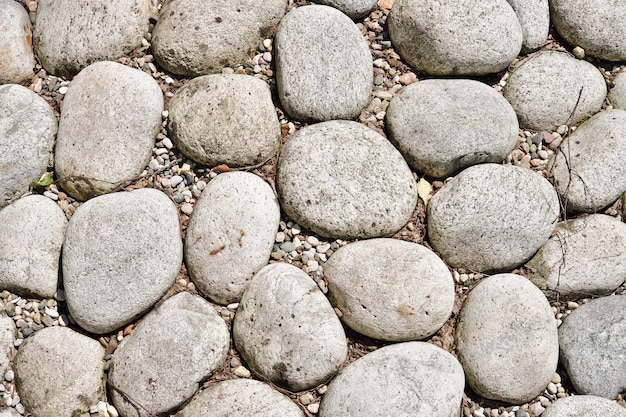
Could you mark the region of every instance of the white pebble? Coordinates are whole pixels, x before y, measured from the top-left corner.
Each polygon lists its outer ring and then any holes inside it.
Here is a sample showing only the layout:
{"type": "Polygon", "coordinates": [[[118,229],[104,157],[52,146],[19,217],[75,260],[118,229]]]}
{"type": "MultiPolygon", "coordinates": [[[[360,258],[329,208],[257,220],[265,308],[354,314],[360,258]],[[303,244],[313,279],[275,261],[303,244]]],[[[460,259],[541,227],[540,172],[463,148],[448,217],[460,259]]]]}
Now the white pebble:
{"type": "Polygon", "coordinates": [[[68,88],[65,86],[61,86],[63,87],[60,87],[58,91],[59,93],[60,94],[65,95],[67,92],[68,88]]]}
{"type": "Polygon", "coordinates": [[[178,186],[183,180],[183,178],[182,177],[178,175],[175,175],[170,178],[170,186],[173,188],[178,186]]]}
{"type": "Polygon", "coordinates": [[[271,62],[272,58],[272,57],[271,53],[267,52],[266,52],[262,54],[263,61],[264,59],[267,63],[271,62]]]}
{"type": "Polygon", "coordinates": [[[304,405],[308,405],[308,404],[312,403],[313,399],[314,399],[312,395],[310,393],[306,393],[302,395],[299,398],[300,403],[304,405]]]}
{"type": "Polygon", "coordinates": [[[311,244],[311,246],[315,247],[319,244],[319,240],[314,236],[308,236],[307,238],[307,242],[311,244]]]}
{"type": "Polygon", "coordinates": [[[202,180],[201,180],[196,183],[196,188],[201,191],[205,189],[203,188],[206,188],[206,182],[202,180]]]}
{"type": "Polygon", "coordinates": [[[284,242],[285,238],[285,233],[283,232],[277,232],[275,239],[275,242],[280,243],[284,242]]]}
{"type": "Polygon", "coordinates": [[[14,377],[14,371],[12,370],[8,370],[5,374],[4,379],[9,382],[13,381],[14,377]]]}
{"type": "Polygon", "coordinates": [[[50,316],[52,318],[57,318],[59,317],[59,313],[55,310],[47,308],[44,311],[46,315],[50,316]]]}
{"type": "Polygon", "coordinates": [[[236,311],[239,305],[239,303],[232,303],[227,306],[227,309],[232,311],[236,311]]]}
{"type": "Polygon", "coordinates": [[[312,414],[317,414],[317,413],[319,410],[319,403],[312,403],[307,406],[307,410],[312,414]]]}
{"type": "Polygon", "coordinates": [[[181,207],[181,212],[187,215],[191,215],[193,211],[193,207],[192,205],[188,203],[184,203],[181,207]]]}
{"type": "Polygon", "coordinates": [[[172,149],[173,148],[173,144],[171,140],[167,137],[165,137],[162,141],[163,145],[168,149],[172,149]]]}
{"type": "Polygon", "coordinates": [[[107,410],[110,417],[119,417],[119,414],[115,407],[111,404],[108,404],[107,402],[107,410]]]}
{"type": "Polygon", "coordinates": [[[243,366],[239,366],[235,368],[234,373],[237,376],[241,378],[249,378],[251,375],[250,371],[245,367],[243,366]]]}
{"type": "Polygon", "coordinates": [[[552,394],[556,394],[557,393],[557,389],[555,384],[552,382],[550,382],[547,387],[548,392],[552,394]]]}
{"type": "Polygon", "coordinates": [[[263,41],[263,45],[265,49],[269,49],[272,45],[272,43],[271,39],[266,39],[263,41]]]}

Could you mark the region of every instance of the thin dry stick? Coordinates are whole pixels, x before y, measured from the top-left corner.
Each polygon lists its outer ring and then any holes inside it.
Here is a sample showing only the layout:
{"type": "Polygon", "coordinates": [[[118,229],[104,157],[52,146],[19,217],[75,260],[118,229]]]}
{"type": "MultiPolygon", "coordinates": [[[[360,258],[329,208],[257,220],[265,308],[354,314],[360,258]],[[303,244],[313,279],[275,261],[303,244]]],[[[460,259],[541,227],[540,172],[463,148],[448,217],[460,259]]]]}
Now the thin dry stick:
{"type": "Polygon", "coordinates": [[[115,385],[111,382],[107,378],[106,383],[117,392],[136,409],[139,415],[142,409],[149,417],[160,417],[146,409],[142,404],[135,400],[128,394],[115,385]]]}

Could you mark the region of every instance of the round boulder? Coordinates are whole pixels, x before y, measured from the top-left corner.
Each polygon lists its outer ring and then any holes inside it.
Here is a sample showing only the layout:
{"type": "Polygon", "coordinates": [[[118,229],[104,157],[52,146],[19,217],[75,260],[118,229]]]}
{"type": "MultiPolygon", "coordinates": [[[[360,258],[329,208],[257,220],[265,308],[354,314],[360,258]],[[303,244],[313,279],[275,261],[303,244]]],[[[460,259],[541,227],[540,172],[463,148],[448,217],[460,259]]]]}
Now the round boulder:
{"type": "Polygon", "coordinates": [[[614,203],[626,190],[626,165],[624,161],[626,157],[626,111],[615,109],[601,112],[590,119],[576,129],[567,140],[563,142],[559,151],[549,168],[553,175],[553,179],[556,190],[566,203],[567,210],[571,212],[596,212],[614,203]]]}
{"type": "Polygon", "coordinates": [[[542,417],[578,417],[582,416],[589,417],[626,417],[626,408],[608,399],[594,396],[584,395],[577,395],[559,399],[548,407],[542,415],[542,417]]]}
{"type": "Polygon", "coordinates": [[[400,153],[381,135],[356,122],[348,121],[330,121],[305,127],[284,144],[279,160],[276,180],[281,206],[288,216],[303,226],[324,237],[347,239],[358,239],[393,235],[409,221],[417,202],[417,190],[411,171],[400,153]]]}
{"type": "Polygon", "coordinates": [[[507,0],[516,13],[522,28],[523,38],[522,51],[524,52],[538,49],[546,43],[548,36],[550,24],[549,0],[507,0]]]}
{"type": "Polygon", "coordinates": [[[559,354],[559,343],[556,322],[549,303],[541,291],[525,278],[514,274],[498,274],[485,279],[472,289],[462,306],[456,330],[457,354],[465,372],[468,383],[475,392],[486,398],[516,404],[521,404],[529,401],[541,393],[550,382],[556,370],[559,354]]]}
{"type": "Polygon", "coordinates": [[[427,248],[414,243],[392,239],[372,239],[352,243],[340,248],[332,255],[324,266],[324,272],[328,282],[330,302],[343,313],[342,321],[354,330],[369,337],[389,341],[403,341],[423,339],[435,333],[449,317],[452,311],[454,300],[454,283],[447,267],[440,258],[427,248]]]}
{"type": "Polygon", "coordinates": [[[377,5],[378,1],[376,0],[321,0],[319,3],[327,5],[336,8],[351,18],[355,20],[359,19],[365,16],[377,5]]]}
{"type": "Polygon", "coordinates": [[[467,168],[443,186],[430,200],[427,211],[428,233],[431,244],[449,266],[484,272],[497,272],[511,270],[527,261],[549,238],[558,219],[560,211],[558,196],[550,183],[539,174],[524,168],[507,165],[485,164],[467,168]]]}
{"type": "Polygon", "coordinates": [[[423,416],[454,417],[458,416],[465,383],[463,370],[457,360],[448,352],[431,344],[420,342],[407,342],[383,347],[358,359],[346,367],[331,383],[320,405],[319,417],[343,416],[350,417],[369,416],[373,417],[402,416],[423,416]]]}
{"type": "Polygon", "coordinates": [[[0,55],[0,84],[9,83],[20,83],[32,77],[35,60],[32,47],[32,28],[28,13],[19,2],[12,0],[0,0],[0,32],[4,34],[0,39],[0,50],[3,51],[0,55]]]}
{"type": "Polygon", "coordinates": [[[275,41],[276,65],[276,76],[279,98],[285,110],[294,119],[313,122],[340,119],[356,119],[370,99],[373,79],[372,57],[366,41],[358,28],[350,18],[332,7],[316,5],[293,8],[282,20],[278,28],[275,41]]]}
{"type": "Polygon", "coordinates": [[[452,2],[442,2],[438,0],[395,0],[388,21],[390,37],[402,57],[413,67],[432,75],[448,76],[453,75],[472,75],[476,76],[499,72],[507,67],[514,58],[519,54],[523,40],[522,28],[515,12],[506,0],[489,0],[478,2],[471,0],[464,0],[452,2]]]}
{"type": "Polygon", "coordinates": [[[577,59],[565,52],[544,51],[533,55],[522,61],[513,69],[503,90],[504,96],[516,111],[521,127],[525,129],[551,131],[563,124],[575,125],[599,111],[604,101],[607,91],[605,80],[597,68],[588,62],[577,59]]]}
{"type": "Polygon", "coordinates": [[[211,167],[222,164],[226,164],[232,167],[248,166],[262,163],[274,155],[279,143],[281,135],[280,125],[268,86],[264,81],[251,76],[236,74],[214,74],[193,79],[176,92],[169,105],[169,133],[181,152],[192,160],[211,167]]]}
{"type": "Polygon", "coordinates": [[[69,311],[79,325],[92,333],[108,333],[132,321],[153,306],[173,284],[182,264],[183,250],[177,208],[164,193],[154,189],[140,189],[134,191],[109,194],[92,199],[78,208],[68,224],[62,255],[63,282],[69,311]]]}
{"type": "Polygon", "coordinates": [[[517,144],[519,126],[515,112],[509,103],[492,88],[478,81],[457,79],[433,79],[412,84],[402,89],[400,93],[392,98],[386,114],[387,127],[390,141],[400,150],[412,168],[427,175],[438,178],[447,177],[468,166],[486,162],[501,163],[517,144]]]}
{"type": "Polygon", "coordinates": [[[61,185],[71,195],[79,200],[86,200],[92,197],[115,191],[139,177],[150,159],[156,136],[160,128],[164,101],[161,89],[151,76],[139,70],[130,68],[116,62],[98,62],[81,71],[73,80],[63,101],[55,151],[55,169],[61,185]]]}
{"type": "Polygon", "coordinates": [[[293,265],[282,263],[267,265],[257,273],[251,282],[240,303],[233,324],[233,338],[239,352],[254,373],[261,378],[291,391],[307,390],[325,382],[336,373],[347,357],[347,342],[343,328],[331,305],[313,280],[305,273],[293,265]]]}

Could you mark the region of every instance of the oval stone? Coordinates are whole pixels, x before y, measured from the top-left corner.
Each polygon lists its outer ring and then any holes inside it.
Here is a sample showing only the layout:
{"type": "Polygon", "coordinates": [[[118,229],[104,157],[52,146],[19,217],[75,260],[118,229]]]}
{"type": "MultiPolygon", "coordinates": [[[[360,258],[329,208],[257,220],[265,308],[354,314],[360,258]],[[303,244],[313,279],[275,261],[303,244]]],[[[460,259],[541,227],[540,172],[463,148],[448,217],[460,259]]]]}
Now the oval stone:
{"type": "Polygon", "coordinates": [[[365,16],[377,5],[378,1],[376,0],[321,0],[319,3],[327,5],[336,8],[351,18],[355,20],[359,19],[365,16]]]}
{"type": "Polygon", "coordinates": [[[454,301],[454,283],[447,267],[440,258],[424,246],[409,242],[392,239],[373,239],[351,243],[338,249],[329,259],[324,266],[324,273],[328,281],[329,297],[332,304],[342,312],[342,321],[354,330],[369,337],[389,341],[419,340],[429,336],[436,332],[450,316],[454,301]]]}
{"type": "Polygon", "coordinates": [[[345,239],[369,238],[392,235],[400,229],[409,221],[417,202],[416,185],[409,167],[398,151],[383,137],[374,131],[358,123],[350,121],[331,121],[308,126],[302,129],[283,146],[278,163],[276,180],[281,206],[288,216],[303,226],[322,236],[345,239]],[[307,167],[306,173],[301,169],[307,167]]]}
{"type": "Polygon", "coordinates": [[[0,27],[3,35],[0,39],[0,51],[4,51],[0,55],[0,84],[7,83],[13,83],[18,84],[32,77],[35,60],[32,47],[32,26],[27,12],[19,2],[12,0],[0,0],[0,27]]]}
{"type": "Polygon", "coordinates": [[[525,52],[538,49],[546,43],[548,37],[550,25],[550,21],[549,0],[507,0],[516,13],[522,28],[523,38],[522,51],[525,52]]]}
{"type": "Polygon", "coordinates": [[[613,401],[600,397],[585,395],[577,395],[559,399],[548,407],[542,415],[542,417],[578,417],[582,416],[589,417],[626,417],[626,408],[613,401]]]}
{"type": "Polygon", "coordinates": [[[521,404],[529,401],[541,393],[550,382],[556,370],[559,352],[557,324],[548,301],[542,293],[526,278],[513,274],[498,274],[482,280],[469,294],[463,304],[456,329],[457,354],[464,369],[468,383],[475,392],[486,398],[516,404],[521,404]]]}

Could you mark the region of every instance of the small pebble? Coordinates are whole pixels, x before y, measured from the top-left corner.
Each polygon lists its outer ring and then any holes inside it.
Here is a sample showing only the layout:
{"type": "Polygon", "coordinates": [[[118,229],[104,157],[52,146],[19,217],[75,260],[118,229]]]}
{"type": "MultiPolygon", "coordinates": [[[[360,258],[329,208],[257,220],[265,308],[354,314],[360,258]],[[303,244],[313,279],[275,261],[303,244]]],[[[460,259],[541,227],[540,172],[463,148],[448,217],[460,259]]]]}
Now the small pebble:
{"type": "Polygon", "coordinates": [[[14,377],[14,371],[10,369],[5,374],[4,379],[8,382],[9,382],[13,381],[14,377]]]}
{"type": "Polygon", "coordinates": [[[312,414],[317,414],[319,410],[319,407],[320,403],[312,403],[308,405],[307,406],[307,410],[312,414]]]}
{"type": "Polygon", "coordinates": [[[245,367],[243,366],[239,366],[234,369],[234,374],[239,377],[242,378],[250,378],[251,374],[249,370],[245,367]]]}
{"type": "Polygon", "coordinates": [[[578,46],[572,50],[574,56],[579,59],[583,59],[585,57],[585,53],[584,49],[578,46]]]}
{"type": "Polygon", "coordinates": [[[193,207],[192,205],[188,203],[185,203],[181,205],[181,212],[187,215],[191,215],[193,211],[193,207]]]}
{"type": "Polygon", "coordinates": [[[307,405],[312,403],[314,399],[312,395],[311,394],[307,392],[307,393],[301,395],[299,398],[300,403],[304,405],[307,405]]]}

